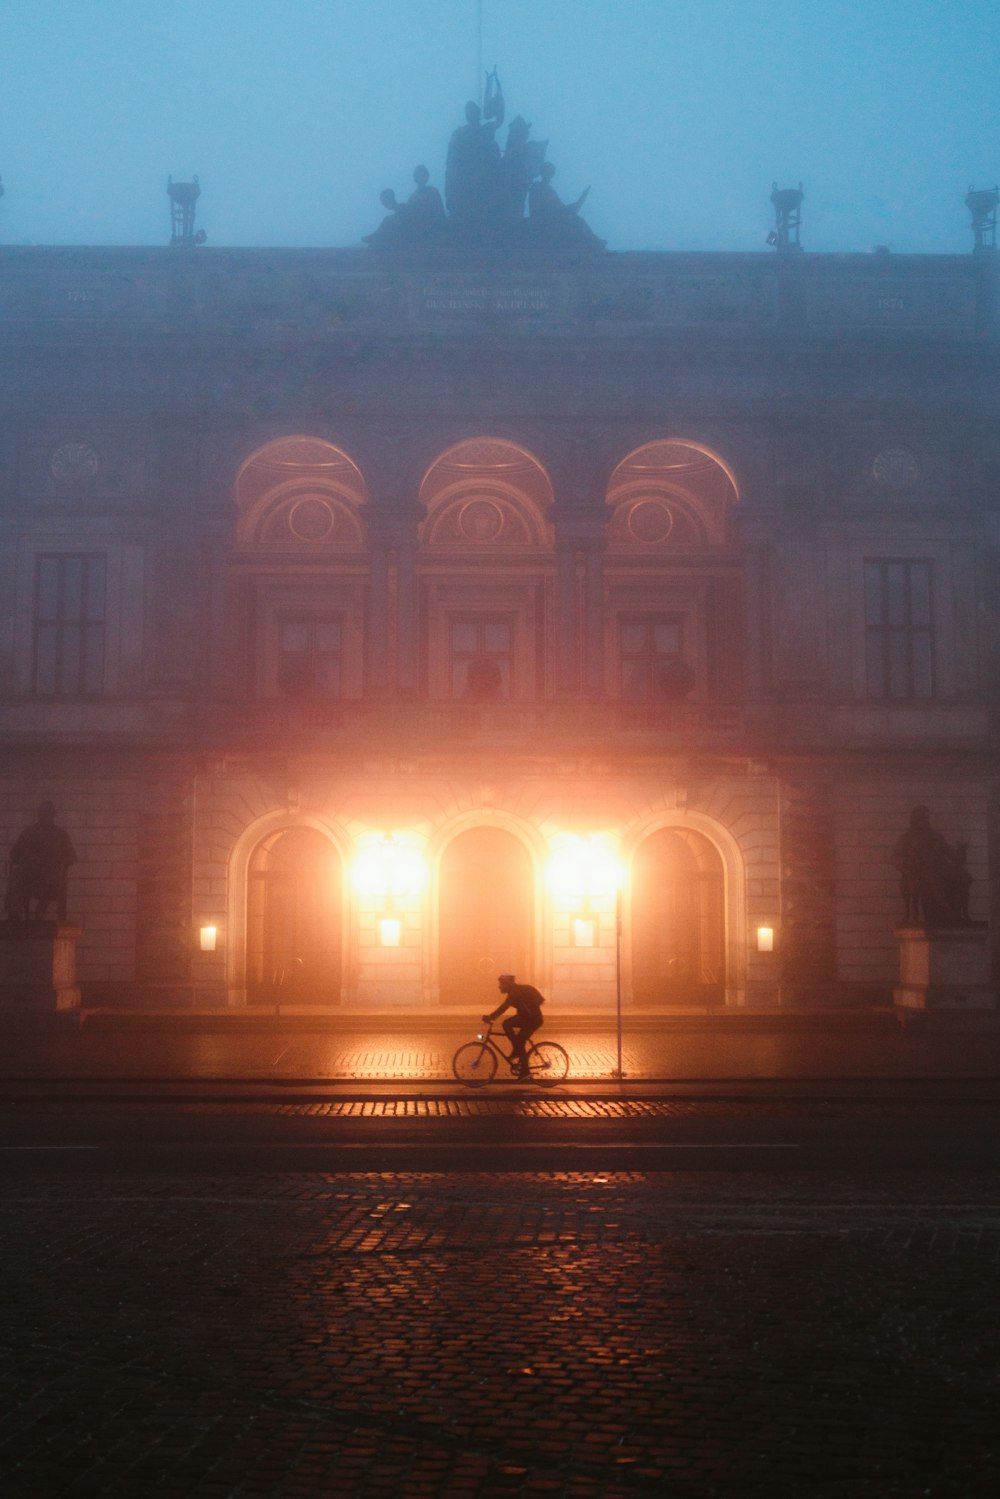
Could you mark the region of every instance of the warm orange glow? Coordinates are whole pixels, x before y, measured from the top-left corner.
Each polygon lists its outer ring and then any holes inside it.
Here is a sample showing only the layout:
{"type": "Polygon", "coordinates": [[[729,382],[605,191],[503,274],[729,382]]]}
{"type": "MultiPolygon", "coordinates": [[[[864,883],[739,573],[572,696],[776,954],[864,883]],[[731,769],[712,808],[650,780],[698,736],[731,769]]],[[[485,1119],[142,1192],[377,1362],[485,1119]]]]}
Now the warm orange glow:
{"type": "Polygon", "coordinates": [[[378,924],[379,942],[382,947],[396,947],[400,946],[402,924],[399,918],[388,916],[379,919],[378,924]]]}
{"type": "Polygon", "coordinates": [[[384,835],[366,846],[359,854],[354,867],[355,888],[364,896],[380,899],[391,897],[407,898],[417,896],[423,888],[427,877],[426,864],[419,850],[401,843],[395,835],[384,835]]]}
{"type": "Polygon", "coordinates": [[[774,949],[774,928],[766,925],[761,925],[757,927],[756,935],[757,939],[757,949],[761,952],[772,952],[774,949]]]}
{"type": "Polygon", "coordinates": [[[555,843],[549,868],[549,883],[556,903],[563,909],[581,908],[592,904],[603,906],[609,905],[623,882],[623,868],[613,849],[599,835],[583,836],[566,834],[560,837],[555,843]]]}
{"type": "Polygon", "coordinates": [[[584,917],[578,917],[573,920],[573,942],[576,947],[594,947],[596,938],[595,923],[592,919],[584,917]]]}
{"type": "Polygon", "coordinates": [[[202,925],[199,931],[200,950],[204,952],[212,952],[216,951],[218,930],[216,926],[212,925],[202,925]]]}

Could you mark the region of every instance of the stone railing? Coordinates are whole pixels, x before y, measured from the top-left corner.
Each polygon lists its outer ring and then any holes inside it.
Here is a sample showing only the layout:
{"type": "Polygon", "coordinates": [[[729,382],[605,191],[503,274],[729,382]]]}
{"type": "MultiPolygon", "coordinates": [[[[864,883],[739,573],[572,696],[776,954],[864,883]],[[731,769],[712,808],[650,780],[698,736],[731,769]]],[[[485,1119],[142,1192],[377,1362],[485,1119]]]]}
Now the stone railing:
{"type": "Polygon", "coordinates": [[[474,744],[504,744],[543,748],[569,743],[606,747],[739,741],[745,730],[744,715],[740,707],[705,705],[650,706],[613,703],[524,703],[480,705],[453,703],[394,704],[250,702],[232,707],[214,721],[215,734],[239,739],[262,740],[289,737],[395,746],[474,744]]]}

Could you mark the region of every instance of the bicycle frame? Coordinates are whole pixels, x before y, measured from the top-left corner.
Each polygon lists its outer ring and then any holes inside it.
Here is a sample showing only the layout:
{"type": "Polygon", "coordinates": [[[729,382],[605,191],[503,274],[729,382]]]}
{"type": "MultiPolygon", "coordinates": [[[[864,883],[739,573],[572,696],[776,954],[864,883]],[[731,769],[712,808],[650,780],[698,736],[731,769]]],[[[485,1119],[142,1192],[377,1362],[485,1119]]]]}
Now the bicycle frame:
{"type": "Polygon", "coordinates": [[[480,1086],[493,1080],[496,1075],[499,1061],[505,1062],[511,1074],[519,1080],[544,1084],[564,1081],[568,1074],[570,1057],[559,1043],[546,1041],[536,1044],[531,1038],[527,1039],[525,1049],[525,1070],[520,1070],[513,1046],[506,1051],[494,1033],[492,1021],[485,1021],[483,1030],[476,1033],[476,1039],[462,1044],[454,1054],[452,1065],[456,1078],[468,1086],[480,1086]]]}
{"type": "MultiPolygon", "coordinates": [[[[476,1034],[476,1039],[482,1042],[484,1049],[492,1049],[500,1060],[504,1060],[513,1072],[514,1066],[512,1061],[513,1055],[513,1049],[505,1051],[498,1037],[494,1035],[494,1027],[493,1022],[486,1022],[484,1031],[476,1034]]],[[[527,1059],[535,1049],[533,1040],[529,1038],[525,1047],[525,1058],[527,1059]]]]}

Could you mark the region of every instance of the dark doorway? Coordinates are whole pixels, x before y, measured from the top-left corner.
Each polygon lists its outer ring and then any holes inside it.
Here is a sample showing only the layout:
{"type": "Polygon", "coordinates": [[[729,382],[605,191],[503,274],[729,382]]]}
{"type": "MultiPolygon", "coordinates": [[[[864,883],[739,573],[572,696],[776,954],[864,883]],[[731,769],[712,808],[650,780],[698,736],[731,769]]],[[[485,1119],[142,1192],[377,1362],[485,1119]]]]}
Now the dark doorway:
{"type": "Polygon", "coordinates": [[[248,930],[247,975],[248,1003],[328,1006],[339,1002],[341,981],[341,876],[339,855],[331,844],[316,828],[298,827],[279,831],[263,841],[252,854],[248,874],[248,930]]]}
{"type": "Polygon", "coordinates": [[[442,1003],[490,1009],[499,1001],[495,979],[500,972],[513,971],[530,982],[533,887],[531,858],[522,844],[512,835],[498,828],[482,827],[458,835],[445,851],[440,872],[440,995],[442,1003]]]}
{"type": "Polygon", "coordinates": [[[725,994],[723,868],[718,852],[704,836],[687,829],[662,829],[645,840],[636,852],[632,872],[632,951],[634,1004],[641,1006],[680,1005],[703,1006],[722,1003],[725,994]]]}

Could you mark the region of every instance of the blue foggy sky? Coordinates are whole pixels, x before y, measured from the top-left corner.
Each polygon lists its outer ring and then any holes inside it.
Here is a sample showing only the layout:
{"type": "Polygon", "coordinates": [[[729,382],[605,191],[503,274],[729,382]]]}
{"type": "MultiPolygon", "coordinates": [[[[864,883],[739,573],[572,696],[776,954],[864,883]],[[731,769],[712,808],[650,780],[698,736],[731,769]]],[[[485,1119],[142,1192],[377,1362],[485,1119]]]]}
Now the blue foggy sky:
{"type": "MultiPolygon", "coordinates": [[[[1000,6],[990,0],[482,0],[483,62],[499,65],[510,117],[524,113],[548,147],[564,198],[590,185],[586,219],[612,249],[762,249],[771,222],[770,183],[804,184],[803,244],[818,251],[868,250],[881,242],[900,252],[965,252],[972,244],[963,199],[968,186],[991,187],[1000,176],[1000,6]]],[[[412,166],[423,161],[441,187],[446,144],[477,81],[477,0],[7,0],[0,13],[5,78],[0,139],[0,244],[164,244],[170,235],[165,177],[201,176],[200,223],[213,245],[354,245],[380,221],[379,189],[409,192],[412,166]]]]}

